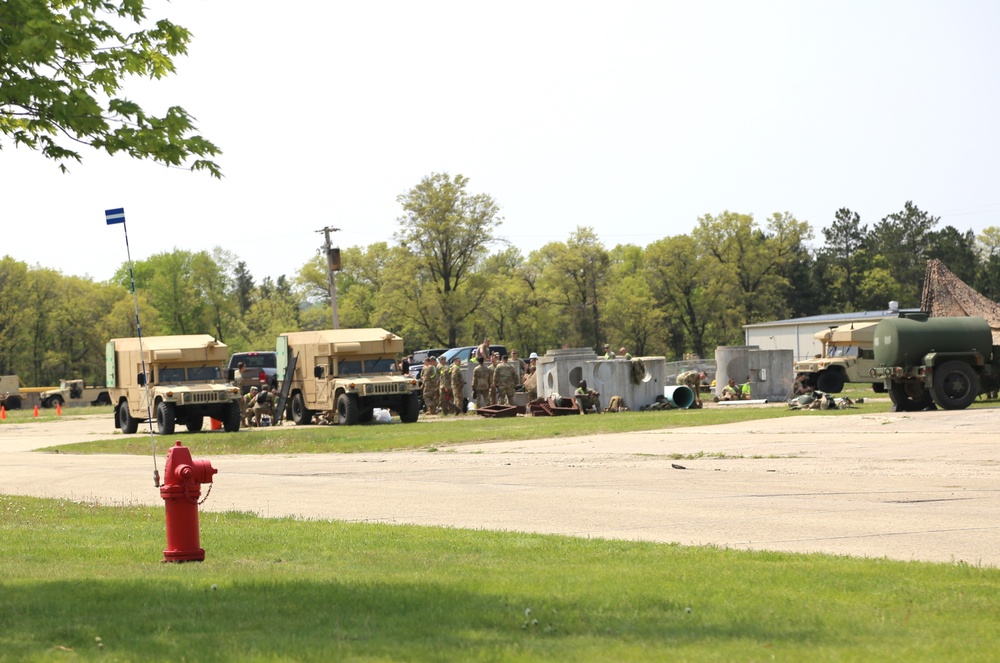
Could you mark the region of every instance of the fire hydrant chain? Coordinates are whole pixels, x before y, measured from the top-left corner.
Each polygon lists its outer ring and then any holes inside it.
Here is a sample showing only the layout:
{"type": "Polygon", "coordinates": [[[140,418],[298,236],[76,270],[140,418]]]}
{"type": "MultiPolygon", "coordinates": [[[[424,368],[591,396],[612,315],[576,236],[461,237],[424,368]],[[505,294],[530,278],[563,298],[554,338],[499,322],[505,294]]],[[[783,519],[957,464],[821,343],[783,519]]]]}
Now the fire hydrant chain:
{"type": "MultiPolygon", "coordinates": [[[[185,499],[190,502],[199,506],[203,504],[208,498],[214,485],[215,484],[208,484],[208,488],[204,496],[200,501],[197,499],[197,495],[192,495],[188,492],[191,485],[189,484],[185,484],[185,499]]],[[[196,487],[201,484],[194,484],[196,493],[201,491],[196,487]]]]}
{"type": "Polygon", "coordinates": [[[204,497],[199,501],[196,503],[200,506],[206,502],[214,486],[214,483],[209,484],[209,485],[204,497]]]}

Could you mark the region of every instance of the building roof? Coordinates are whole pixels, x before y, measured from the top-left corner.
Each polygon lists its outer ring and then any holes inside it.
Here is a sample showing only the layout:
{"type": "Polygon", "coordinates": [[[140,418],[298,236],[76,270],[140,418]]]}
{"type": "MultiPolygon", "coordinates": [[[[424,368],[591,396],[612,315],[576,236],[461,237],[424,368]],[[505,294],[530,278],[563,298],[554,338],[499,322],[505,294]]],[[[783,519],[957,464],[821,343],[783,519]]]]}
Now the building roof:
{"type": "Polygon", "coordinates": [[[908,313],[919,312],[920,309],[891,309],[876,311],[826,314],[743,325],[743,329],[778,326],[788,326],[806,324],[833,323],[832,326],[854,321],[877,320],[888,317],[896,317],[900,312],[908,313]]]}

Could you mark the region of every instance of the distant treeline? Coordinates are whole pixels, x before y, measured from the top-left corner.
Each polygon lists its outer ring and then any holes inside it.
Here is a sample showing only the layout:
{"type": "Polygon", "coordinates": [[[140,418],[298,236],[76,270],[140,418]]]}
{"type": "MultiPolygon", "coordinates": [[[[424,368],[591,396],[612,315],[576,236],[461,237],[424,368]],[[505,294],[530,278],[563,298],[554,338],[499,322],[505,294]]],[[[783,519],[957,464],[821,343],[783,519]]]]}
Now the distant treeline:
{"type": "MultiPolygon", "coordinates": [[[[869,227],[852,211],[843,208],[821,227],[823,246],[812,250],[813,228],[784,212],[759,223],[749,215],[727,212],[701,217],[691,234],[666,237],[646,246],[624,245],[606,248],[591,228],[579,227],[564,241],[550,243],[527,255],[497,239],[498,211],[490,196],[465,194],[465,178],[434,174],[399,199],[405,212],[394,241],[344,249],[337,283],[340,327],[383,327],[403,336],[408,350],[480,343],[484,335],[523,354],[564,347],[626,346],[633,355],[712,355],[716,346],[743,343],[743,324],[823,313],[885,309],[891,299],[906,307],[918,307],[926,259],[939,258],[959,277],[993,300],[1000,299],[1000,229],[992,227],[978,236],[946,226],[911,203],[869,227]]],[[[256,279],[236,255],[216,248],[213,252],[170,251],[134,263],[140,319],[144,335],[210,333],[234,350],[272,349],[279,332],[332,327],[325,257],[310,258],[293,277],[256,279]]],[[[106,284],[29,265],[8,256],[0,260],[0,375],[18,374],[27,385],[55,384],[62,377],[103,382],[105,346],[110,338],[136,334],[127,264],[106,284]]]]}

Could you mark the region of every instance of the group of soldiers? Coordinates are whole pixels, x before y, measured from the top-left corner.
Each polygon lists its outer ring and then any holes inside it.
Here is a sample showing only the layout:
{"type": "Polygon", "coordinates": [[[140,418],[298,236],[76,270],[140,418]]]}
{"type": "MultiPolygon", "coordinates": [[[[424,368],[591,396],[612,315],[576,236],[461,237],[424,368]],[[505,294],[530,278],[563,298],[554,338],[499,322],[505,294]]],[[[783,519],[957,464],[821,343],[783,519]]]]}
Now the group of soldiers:
{"type": "MultiPolygon", "coordinates": [[[[526,379],[523,383],[530,387],[529,398],[536,397],[535,383],[529,378],[534,374],[534,357],[529,364],[517,357],[516,350],[512,350],[510,357],[489,352],[488,338],[477,350],[471,383],[472,401],[477,409],[491,405],[512,405],[515,391],[522,382],[522,374],[526,379]]],[[[451,365],[442,357],[425,359],[421,375],[423,383],[423,396],[428,414],[464,414],[464,395],[466,377],[460,358],[455,357],[451,365]]]]}
{"type": "Polygon", "coordinates": [[[462,401],[465,383],[465,377],[461,367],[461,360],[456,357],[450,366],[444,356],[434,358],[429,357],[425,360],[421,375],[423,383],[423,398],[428,414],[459,414],[463,413],[462,401]]]}
{"type": "MultiPolygon", "coordinates": [[[[269,417],[272,424],[280,423],[275,416],[275,409],[279,398],[277,388],[259,390],[257,386],[253,386],[239,401],[241,412],[242,427],[254,426],[259,427],[262,423],[265,416],[269,417]]],[[[233,385],[242,389],[243,383],[243,372],[246,366],[241,361],[234,372],[233,385]]]]}

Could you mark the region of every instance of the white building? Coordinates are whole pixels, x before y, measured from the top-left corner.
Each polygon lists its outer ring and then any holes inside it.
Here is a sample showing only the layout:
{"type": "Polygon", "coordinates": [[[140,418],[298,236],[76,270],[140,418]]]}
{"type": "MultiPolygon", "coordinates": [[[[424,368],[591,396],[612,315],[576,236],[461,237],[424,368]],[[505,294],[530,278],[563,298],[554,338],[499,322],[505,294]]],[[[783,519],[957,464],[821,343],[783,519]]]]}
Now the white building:
{"type": "MultiPolygon", "coordinates": [[[[884,318],[898,316],[901,311],[896,302],[890,302],[889,310],[838,314],[830,314],[744,325],[745,345],[758,347],[762,350],[791,350],[796,361],[819,355],[822,351],[821,343],[813,337],[818,332],[849,323],[877,321],[884,318]]],[[[903,309],[902,312],[916,312],[920,309],[903,309]]]]}

